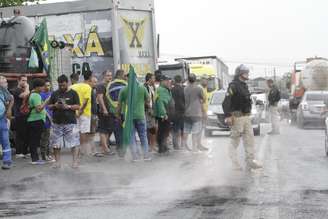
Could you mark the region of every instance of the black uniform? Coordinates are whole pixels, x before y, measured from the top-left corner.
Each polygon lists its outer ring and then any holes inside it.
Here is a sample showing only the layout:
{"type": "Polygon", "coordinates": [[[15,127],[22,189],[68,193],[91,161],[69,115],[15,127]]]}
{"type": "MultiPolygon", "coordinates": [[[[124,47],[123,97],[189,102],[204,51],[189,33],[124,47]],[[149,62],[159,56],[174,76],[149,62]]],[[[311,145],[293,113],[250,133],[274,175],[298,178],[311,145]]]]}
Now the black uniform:
{"type": "Polygon", "coordinates": [[[232,116],[232,112],[239,112],[245,114],[250,113],[251,111],[252,105],[251,96],[250,92],[246,83],[238,79],[234,79],[229,85],[228,92],[227,90],[226,96],[222,104],[223,110],[226,118],[232,116]]]}
{"type": "Polygon", "coordinates": [[[281,96],[280,98],[280,92],[276,86],[274,84],[270,91],[268,96],[269,106],[277,106],[277,104],[280,100],[281,96]]]}

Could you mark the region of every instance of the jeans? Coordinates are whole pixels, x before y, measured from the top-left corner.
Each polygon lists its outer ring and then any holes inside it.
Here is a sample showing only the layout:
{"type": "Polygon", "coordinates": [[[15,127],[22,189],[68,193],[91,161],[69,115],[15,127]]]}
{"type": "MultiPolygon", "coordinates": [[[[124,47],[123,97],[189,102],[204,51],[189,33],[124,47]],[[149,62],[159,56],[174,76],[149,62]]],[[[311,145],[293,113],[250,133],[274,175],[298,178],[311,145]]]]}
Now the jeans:
{"type": "Polygon", "coordinates": [[[119,120],[114,116],[110,114],[110,118],[112,121],[111,128],[110,126],[109,133],[109,138],[113,132],[115,137],[116,146],[119,156],[124,156],[125,151],[123,151],[122,140],[123,142],[123,131],[122,122],[119,120]]]}
{"type": "Polygon", "coordinates": [[[143,147],[144,158],[146,158],[148,157],[149,147],[148,143],[147,134],[146,120],[144,119],[140,119],[136,120],[133,120],[133,125],[131,135],[131,150],[133,159],[137,159],[137,147],[135,135],[135,134],[137,130],[141,143],[141,144],[143,147]]]}
{"type": "Polygon", "coordinates": [[[33,162],[38,161],[39,159],[38,151],[37,151],[40,146],[40,141],[42,133],[44,128],[44,124],[43,120],[37,120],[39,121],[28,122],[28,129],[29,131],[28,135],[29,141],[28,139],[29,144],[32,161],[33,162]]]}
{"type": "Polygon", "coordinates": [[[16,154],[22,154],[26,155],[28,152],[28,135],[27,120],[27,116],[19,116],[14,119],[14,124],[15,136],[16,154]]]}
{"type": "Polygon", "coordinates": [[[176,117],[173,121],[173,129],[172,127],[173,132],[172,135],[173,145],[175,149],[178,149],[183,146],[182,143],[182,137],[184,129],[184,119],[183,115],[178,115],[180,116],[176,116],[176,117]]]}
{"type": "Polygon", "coordinates": [[[44,129],[41,135],[40,145],[40,149],[42,157],[43,160],[44,158],[44,156],[49,156],[50,152],[50,141],[49,143],[50,137],[50,128],[44,128],[44,129]]]}
{"type": "Polygon", "coordinates": [[[162,120],[161,118],[157,118],[158,124],[158,128],[157,141],[159,149],[158,153],[165,153],[167,150],[168,152],[167,139],[169,135],[170,129],[170,122],[167,120],[162,120]]]}
{"type": "Polygon", "coordinates": [[[3,156],[3,164],[7,165],[11,165],[12,161],[11,152],[11,148],[9,140],[9,131],[7,121],[7,117],[6,119],[5,117],[0,119],[0,142],[2,146],[3,156]]]}

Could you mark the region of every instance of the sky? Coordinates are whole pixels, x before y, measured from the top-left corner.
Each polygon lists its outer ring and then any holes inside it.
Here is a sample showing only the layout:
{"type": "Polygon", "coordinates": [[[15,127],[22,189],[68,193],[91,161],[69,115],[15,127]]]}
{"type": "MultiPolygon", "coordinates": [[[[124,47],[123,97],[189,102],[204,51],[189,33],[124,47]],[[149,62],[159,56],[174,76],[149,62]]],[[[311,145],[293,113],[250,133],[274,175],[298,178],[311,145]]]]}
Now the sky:
{"type": "MultiPolygon", "coordinates": [[[[327,25],[328,17],[328,0],[317,0],[313,1],[307,0],[204,0],[200,1],[192,0],[155,0],[156,29],[160,36],[160,50],[162,57],[193,56],[199,56],[216,55],[229,65],[231,75],[239,63],[246,63],[252,70],[251,77],[264,76],[272,76],[275,69],[278,76],[290,70],[294,61],[302,61],[309,57],[317,56],[328,57],[328,29],[327,25]]],[[[51,0],[50,2],[57,2],[66,0],[51,0]]]]}

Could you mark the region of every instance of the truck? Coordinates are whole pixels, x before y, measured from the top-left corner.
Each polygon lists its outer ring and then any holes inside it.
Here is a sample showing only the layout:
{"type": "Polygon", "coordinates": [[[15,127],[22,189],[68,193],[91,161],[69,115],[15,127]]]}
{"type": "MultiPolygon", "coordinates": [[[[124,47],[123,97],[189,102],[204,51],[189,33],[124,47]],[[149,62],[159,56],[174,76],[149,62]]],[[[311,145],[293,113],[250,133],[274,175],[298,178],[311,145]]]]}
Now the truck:
{"type": "Polygon", "coordinates": [[[323,120],[317,116],[322,112],[319,112],[326,103],[324,92],[328,91],[328,59],[320,57],[315,57],[313,58],[309,58],[303,62],[295,62],[292,74],[291,87],[291,91],[290,108],[292,116],[292,122],[297,122],[299,127],[304,127],[306,121],[315,120],[323,120]],[[317,99],[320,97],[322,99],[317,99]],[[318,111],[319,107],[321,109],[318,111]]]}
{"type": "Polygon", "coordinates": [[[232,78],[229,74],[229,69],[227,65],[221,60],[216,56],[201,56],[197,57],[184,57],[175,59],[176,61],[179,60],[183,60],[188,64],[190,65],[190,72],[196,74],[199,78],[203,76],[207,77],[209,80],[209,91],[211,94],[214,90],[223,89],[227,89],[228,86],[232,78]]]}
{"type": "Polygon", "coordinates": [[[138,77],[143,77],[149,72],[153,72],[157,67],[157,50],[155,20],[154,5],[154,0],[114,0],[110,1],[106,0],[80,0],[78,1],[53,3],[49,4],[40,4],[16,7],[9,7],[1,9],[3,21],[8,21],[13,19],[13,11],[18,9],[23,16],[18,16],[16,26],[22,28],[21,32],[12,33],[16,36],[21,34],[24,35],[24,42],[17,41],[9,43],[15,46],[17,52],[13,51],[13,46],[8,46],[8,42],[3,40],[10,38],[7,34],[8,27],[0,28],[0,54],[2,54],[0,60],[2,67],[1,72],[10,79],[15,79],[18,75],[23,73],[35,76],[42,76],[46,73],[40,68],[32,72],[27,66],[31,51],[31,47],[29,41],[34,32],[35,27],[45,18],[47,22],[49,40],[51,44],[54,42],[63,42],[64,45],[71,45],[70,53],[63,58],[64,50],[57,55],[57,60],[51,60],[53,67],[53,72],[46,72],[53,78],[60,74],[66,74],[77,73],[82,76],[84,72],[91,70],[98,78],[104,70],[110,70],[114,72],[118,69],[123,69],[128,72],[130,64],[134,67],[138,77]],[[65,66],[62,61],[67,61],[65,66]]]}
{"type": "Polygon", "coordinates": [[[186,62],[182,61],[175,61],[173,62],[164,62],[158,63],[158,68],[161,72],[164,75],[172,79],[177,75],[180,75],[182,79],[184,82],[187,81],[188,77],[190,73],[190,67],[186,62]]]}

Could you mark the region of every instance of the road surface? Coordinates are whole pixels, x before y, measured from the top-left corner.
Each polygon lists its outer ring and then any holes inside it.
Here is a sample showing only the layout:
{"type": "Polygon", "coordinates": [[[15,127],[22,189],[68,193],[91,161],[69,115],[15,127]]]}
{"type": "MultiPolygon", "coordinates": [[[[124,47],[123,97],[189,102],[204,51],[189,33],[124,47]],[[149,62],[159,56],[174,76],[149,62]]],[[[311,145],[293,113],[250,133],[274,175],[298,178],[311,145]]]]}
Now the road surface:
{"type": "MultiPolygon", "coordinates": [[[[281,136],[270,136],[263,134],[256,138],[257,150],[257,157],[264,164],[264,169],[251,173],[233,170],[227,155],[227,147],[229,140],[228,136],[213,137],[206,139],[206,145],[212,150],[208,153],[192,154],[186,151],[178,152],[172,152],[170,156],[164,157],[159,157],[155,155],[153,161],[133,163],[116,157],[94,158],[83,158],[81,168],[77,171],[69,168],[70,159],[69,152],[65,156],[66,166],[59,170],[52,169],[48,166],[33,166],[23,159],[15,161],[15,167],[8,171],[0,171],[0,217],[25,218],[104,218],[169,219],[178,218],[182,219],[205,218],[243,218],[247,219],[262,218],[328,218],[328,159],[324,154],[324,130],[301,130],[282,123],[281,136]]],[[[243,158],[242,144],[239,150],[243,158]]],[[[268,126],[264,126],[262,130],[268,130],[268,126]]]]}

